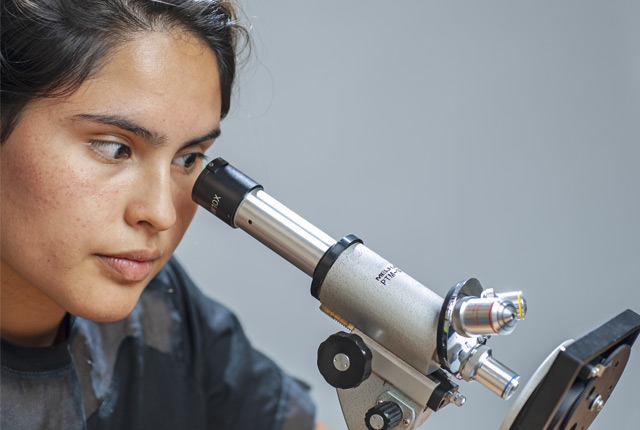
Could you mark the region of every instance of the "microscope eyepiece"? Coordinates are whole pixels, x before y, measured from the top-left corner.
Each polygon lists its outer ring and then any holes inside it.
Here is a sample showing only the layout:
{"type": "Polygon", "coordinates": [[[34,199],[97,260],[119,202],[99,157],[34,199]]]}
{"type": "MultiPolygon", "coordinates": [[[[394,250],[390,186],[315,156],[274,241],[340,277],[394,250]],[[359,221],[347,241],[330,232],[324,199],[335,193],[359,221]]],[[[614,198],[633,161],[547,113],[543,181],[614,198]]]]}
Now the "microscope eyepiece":
{"type": "Polygon", "coordinates": [[[253,190],[257,188],[262,189],[262,186],[232,166],[222,158],[217,158],[208,164],[198,177],[192,190],[192,199],[197,203],[231,226],[236,228],[235,215],[238,208],[246,196],[253,190]]]}
{"type": "Polygon", "coordinates": [[[234,228],[239,228],[245,231],[306,273],[312,276],[317,265],[325,253],[336,241],[326,234],[265,193],[262,186],[221,158],[217,158],[208,164],[197,179],[192,190],[192,199],[200,205],[234,228]]]}

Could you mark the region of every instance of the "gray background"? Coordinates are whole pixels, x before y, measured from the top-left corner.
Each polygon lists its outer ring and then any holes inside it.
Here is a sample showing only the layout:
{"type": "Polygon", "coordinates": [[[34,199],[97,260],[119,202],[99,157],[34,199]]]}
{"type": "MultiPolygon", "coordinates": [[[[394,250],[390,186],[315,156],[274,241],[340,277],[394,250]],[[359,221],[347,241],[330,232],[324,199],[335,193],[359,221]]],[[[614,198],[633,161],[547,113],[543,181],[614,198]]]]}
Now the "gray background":
{"type": "MultiPolygon", "coordinates": [[[[512,335],[491,341],[496,357],[528,379],[547,354],[564,339],[578,337],[628,307],[640,313],[640,206],[638,188],[640,181],[640,1],[476,1],[432,2],[256,0],[245,3],[244,12],[251,25],[255,48],[241,74],[233,112],[223,123],[223,135],[209,155],[222,156],[264,185],[267,192],[335,238],[356,233],[371,248],[441,295],[455,282],[473,276],[497,290],[523,289],[529,302],[529,316],[512,335]]],[[[319,303],[309,295],[310,279],[240,230],[233,230],[201,209],[177,254],[203,289],[238,313],[251,340],[291,373],[311,383],[321,418],[335,430],[345,429],[335,391],[324,382],[314,364],[318,344],[341,327],[318,310],[319,303]]],[[[490,430],[499,427],[512,402],[502,401],[477,384],[460,383],[469,402],[461,409],[450,406],[431,417],[423,428],[454,428],[458,425],[490,430]]],[[[640,346],[636,344],[626,373],[592,429],[638,429],[640,421],[637,388],[640,378],[640,346]]]]}

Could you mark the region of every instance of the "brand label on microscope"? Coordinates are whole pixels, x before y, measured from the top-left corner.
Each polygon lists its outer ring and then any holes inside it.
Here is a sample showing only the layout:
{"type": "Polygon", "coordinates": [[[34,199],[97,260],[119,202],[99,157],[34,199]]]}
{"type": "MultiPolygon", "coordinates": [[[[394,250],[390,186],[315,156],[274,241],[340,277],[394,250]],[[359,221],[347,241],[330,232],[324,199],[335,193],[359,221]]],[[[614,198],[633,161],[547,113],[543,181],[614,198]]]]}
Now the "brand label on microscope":
{"type": "Polygon", "coordinates": [[[403,272],[401,270],[392,265],[388,265],[376,278],[376,281],[380,282],[383,285],[385,285],[398,274],[403,272]]]}
{"type": "Polygon", "coordinates": [[[221,199],[221,197],[216,194],[214,194],[214,196],[211,202],[210,207],[210,211],[215,215],[217,211],[217,209],[220,203],[221,199]]]}

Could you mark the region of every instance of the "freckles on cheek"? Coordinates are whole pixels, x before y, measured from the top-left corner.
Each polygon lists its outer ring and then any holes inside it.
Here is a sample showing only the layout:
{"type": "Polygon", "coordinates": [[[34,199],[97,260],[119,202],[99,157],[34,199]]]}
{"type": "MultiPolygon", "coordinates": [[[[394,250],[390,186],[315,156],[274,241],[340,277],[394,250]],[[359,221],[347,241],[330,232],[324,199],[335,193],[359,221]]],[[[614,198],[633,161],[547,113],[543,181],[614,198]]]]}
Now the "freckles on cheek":
{"type": "Polygon", "coordinates": [[[59,158],[51,160],[53,167],[46,169],[34,169],[26,182],[26,193],[29,199],[28,208],[34,218],[42,221],[43,218],[49,219],[52,224],[58,224],[58,228],[68,231],[70,240],[76,240],[81,233],[89,227],[93,220],[104,217],[112,213],[117,200],[118,190],[107,192],[104,182],[93,172],[72,160],[63,160],[59,158]]]}
{"type": "Polygon", "coordinates": [[[72,216],[77,228],[78,234],[86,234],[87,230],[104,229],[112,226],[123,218],[122,200],[122,185],[112,183],[105,179],[81,170],[75,172],[68,182],[69,186],[65,191],[65,195],[61,197],[61,201],[65,201],[74,212],[68,215],[72,216]]]}
{"type": "Polygon", "coordinates": [[[108,205],[110,199],[104,185],[96,175],[84,168],[68,165],[63,168],[57,170],[56,173],[59,179],[56,183],[57,187],[57,191],[51,194],[56,196],[55,204],[59,206],[68,205],[71,207],[90,207],[97,204],[104,205],[108,205]]]}
{"type": "Polygon", "coordinates": [[[56,230],[65,231],[74,234],[70,226],[78,227],[86,224],[89,209],[98,202],[106,206],[114,204],[105,195],[104,187],[97,175],[84,165],[86,161],[81,157],[60,149],[63,145],[56,142],[39,143],[38,136],[26,133],[16,142],[8,142],[14,146],[3,152],[2,167],[2,193],[3,203],[7,201],[7,220],[15,232],[33,240],[46,240],[45,236],[55,235],[56,230]],[[44,151],[42,146],[48,144],[49,151],[44,151]],[[35,234],[25,235],[28,230],[35,234]]]}
{"type": "Polygon", "coordinates": [[[62,175],[48,163],[31,156],[27,153],[17,154],[12,160],[3,160],[3,173],[2,177],[3,197],[10,204],[11,221],[12,227],[18,230],[24,228],[37,231],[47,224],[47,220],[54,218],[61,204],[59,196],[61,189],[59,185],[62,175]],[[12,164],[6,166],[5,161],[12,164]]]}

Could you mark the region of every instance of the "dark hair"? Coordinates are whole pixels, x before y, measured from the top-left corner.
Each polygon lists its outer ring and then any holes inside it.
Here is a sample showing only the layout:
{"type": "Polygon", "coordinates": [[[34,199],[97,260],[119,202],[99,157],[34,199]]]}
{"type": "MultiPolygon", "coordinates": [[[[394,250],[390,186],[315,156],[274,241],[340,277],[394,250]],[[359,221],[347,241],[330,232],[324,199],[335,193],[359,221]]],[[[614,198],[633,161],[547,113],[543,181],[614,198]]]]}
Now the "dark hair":
{"type": "Polygon", "coordinates": [[[98,71],[104,59],[114,47],[140,32],[179,29],[185,31],[206,42],[216,55],[222,99],[221,117],[227,116],[230,106],[231,92],[236,71],[236,57],[240,41],[248,41],[247,32],[237,23],[234,6],[228,1],[216,0],[1,0],[0,78],[1,82],[1,143],[9,137],[27,103],[35,98],[48,98],[65,96],[76,90],[89,77],[98,71]]]}

